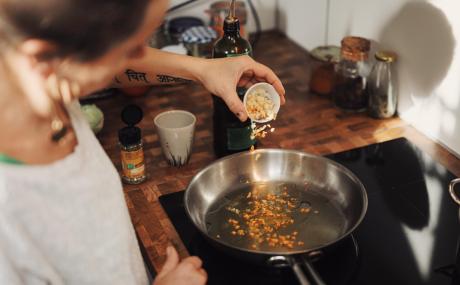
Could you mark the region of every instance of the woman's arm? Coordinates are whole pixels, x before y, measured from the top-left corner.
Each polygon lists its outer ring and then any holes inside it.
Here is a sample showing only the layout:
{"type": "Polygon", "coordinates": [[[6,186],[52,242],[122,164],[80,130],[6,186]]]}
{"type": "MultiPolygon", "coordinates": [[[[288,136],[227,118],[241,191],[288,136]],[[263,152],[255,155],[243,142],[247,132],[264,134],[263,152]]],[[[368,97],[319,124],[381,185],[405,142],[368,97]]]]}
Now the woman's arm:
{"type": "Polygon", "coordinates": [[[200,83],[208,90],[212,93],[222,98],[226,103],[231,111],[242,121],[248,120],[243,104],[237,95],[236,90],[237,87],[248,87],[258,82],[267,82],[273,85],[281,98],[281,104],[284,104],[285,90],[280,80],[271,69],[264,65],[258,63],[248,56],[244,56],[216,59],[205,59],[175,54],[154,49],[149,48],[141,59],[133,61],[125,71],[114,78],[114,87],[123,87],[149,85],[179,82],[186,80],[196,81],[200,83]]]}
{"type": "Polygon", "coordinates": [[[189,81],[198,81],[197,75],[199,71],[199,67],[207,60],[199,58],[171,53],[151,48],[147,48],[145,54],[142,58],[132,61],[124,71],[124,72],[115,76],[113,83],[113,87],[118,87],[122,88],[129,87],[175,83],[189,81]]]}

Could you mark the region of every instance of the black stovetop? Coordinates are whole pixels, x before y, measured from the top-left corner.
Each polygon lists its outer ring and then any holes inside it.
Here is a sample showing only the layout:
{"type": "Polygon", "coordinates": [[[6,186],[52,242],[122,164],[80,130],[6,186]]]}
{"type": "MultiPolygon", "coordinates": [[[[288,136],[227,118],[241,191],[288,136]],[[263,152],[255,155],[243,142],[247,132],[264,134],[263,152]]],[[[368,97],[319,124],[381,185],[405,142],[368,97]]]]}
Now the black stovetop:
{"type": "MultiPolygon", "coordinates": [[[[341,284],[428,284],[439,285],[456,284],[452,277],[457,253],[457,241],[460,235],[457,207],[451,200],[447,190],[448,183],[455,177],[429,156],[403,138],[327,156],[352,170],[360,179],[366,188],[369,200],[369,207],[365,218],[352,236],[340,243],[334,251],[326,253],[313,264],[328,285],[341,284]]],[[[194,227],[186,215],[183,206],[183,191],[159,197],[161,203],[190,254],[200,256],[209,275],[208,285],[219,284],[299,284],[290,269],[276,269],[248,264],[232,258],[210,246],[194,227]]]]}

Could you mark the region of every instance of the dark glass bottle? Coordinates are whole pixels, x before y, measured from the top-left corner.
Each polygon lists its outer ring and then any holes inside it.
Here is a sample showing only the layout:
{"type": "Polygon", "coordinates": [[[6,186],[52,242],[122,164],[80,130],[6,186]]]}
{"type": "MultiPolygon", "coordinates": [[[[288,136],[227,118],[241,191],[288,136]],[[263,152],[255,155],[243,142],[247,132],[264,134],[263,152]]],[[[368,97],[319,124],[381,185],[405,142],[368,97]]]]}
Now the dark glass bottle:
{"type": "MultiPolygon", "coordinates": [[[[221,157],[230,154],[248,150],[257,142],[250,138],[251,132],[251,121],[241,122],[229,109],[223,100],[219,97],[212,95],[214,108],[213,119],[214,143],[214,150],[217,157],[221,157]]],[[[216,42],[213,49],[213,58],[219,58],[232,57],[244,55],[252,56],[252,49],[250,43],[245,39],[241,37],[239,32],[240,26],[238,18],[231,12],[224,22],[224,36],[216,42]]],[[[242,88],[237,88],[237,93],[241,100],[243,99],[246,89],[242,88]]]]}

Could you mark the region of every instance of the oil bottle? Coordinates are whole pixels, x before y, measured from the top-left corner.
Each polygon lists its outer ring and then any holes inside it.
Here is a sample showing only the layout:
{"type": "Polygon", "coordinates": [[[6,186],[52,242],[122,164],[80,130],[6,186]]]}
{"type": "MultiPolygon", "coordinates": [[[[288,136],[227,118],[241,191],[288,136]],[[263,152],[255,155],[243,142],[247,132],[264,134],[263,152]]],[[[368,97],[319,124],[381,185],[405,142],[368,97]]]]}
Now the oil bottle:
{"type": "MultiPolygon", "coordinates": [[[[251,122],[249,119],[245,122],[241,122],[230,110],[221,98],[214,95],[212,95],[214,108],[213,119],[214,149],[216,156],[220,157],[239,152],[248,150],[257,142],[251,138],[251,122]]],[[[240,35],[240,24],[239,20],[236,16],[235,9],[235,0],[232,0],[229,13],[224,22],[223,27],[224,35],[215,44],[213,48],[213,58],[218,58],[233,57],[245,55],[252,56],[252,49],[250,43],[240,35]]],[[[242,101],[246,89],[238,87],[236,92],[242,101]]]]}

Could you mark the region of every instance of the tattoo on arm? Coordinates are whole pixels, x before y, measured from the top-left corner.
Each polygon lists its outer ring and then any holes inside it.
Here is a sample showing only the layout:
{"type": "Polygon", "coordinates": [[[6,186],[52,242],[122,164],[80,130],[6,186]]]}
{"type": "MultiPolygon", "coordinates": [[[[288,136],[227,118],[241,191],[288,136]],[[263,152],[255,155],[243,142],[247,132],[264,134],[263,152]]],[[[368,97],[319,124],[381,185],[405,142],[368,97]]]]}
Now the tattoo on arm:
{"type": "Polygon", "coordinates": [[[114,78],[114,80],[117,84],[121,84],[122,83],[117,77],[116,75],[114,78]]]}
{"type": "Polygon", "coordinates": [[[180,78],[170,76],[166,75],[157,75],[157,80],[161,83],[186,83],[191,82],[191,80],[180,78]]]}
{"type": "Polygon", "coordinates": [[[133,81],[138,81],[138,82],[142,81],[148,83],[150,83],[149,82],[146,77],[146,73],[136,71],[129,69],[128,68],[125,72],[125,73],[127,77],[130,82],[133,81]]]}

